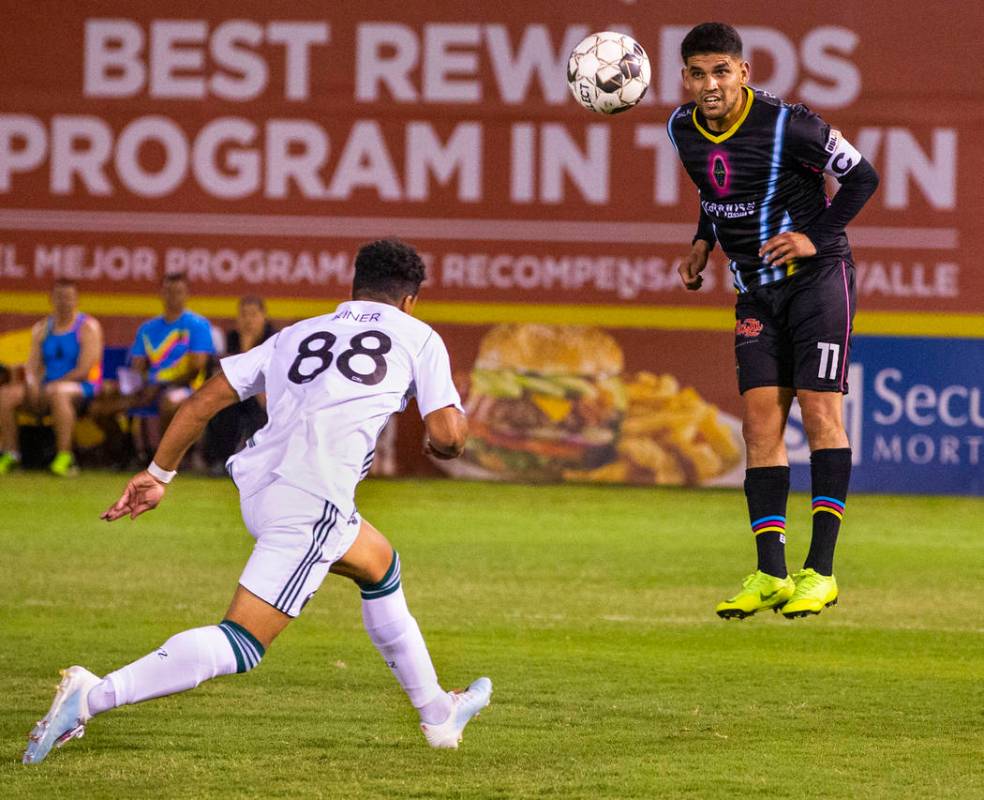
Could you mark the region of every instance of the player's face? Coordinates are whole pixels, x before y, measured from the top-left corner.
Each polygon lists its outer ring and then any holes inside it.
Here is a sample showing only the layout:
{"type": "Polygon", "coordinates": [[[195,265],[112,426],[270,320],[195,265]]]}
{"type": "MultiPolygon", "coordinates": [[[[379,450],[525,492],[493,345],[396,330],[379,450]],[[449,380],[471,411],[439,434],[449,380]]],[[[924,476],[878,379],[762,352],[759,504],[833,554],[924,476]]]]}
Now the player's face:
{"type": "Polygon", "coordinates": [[[749,64],[731,55],[721,54],[697,54],[689,57],[682,71],[684,86],[697,104],[700,111],[708,121],[726,122],[731,123],[740,113],[743,101],[743,88],[749,77],[749,64]]]}

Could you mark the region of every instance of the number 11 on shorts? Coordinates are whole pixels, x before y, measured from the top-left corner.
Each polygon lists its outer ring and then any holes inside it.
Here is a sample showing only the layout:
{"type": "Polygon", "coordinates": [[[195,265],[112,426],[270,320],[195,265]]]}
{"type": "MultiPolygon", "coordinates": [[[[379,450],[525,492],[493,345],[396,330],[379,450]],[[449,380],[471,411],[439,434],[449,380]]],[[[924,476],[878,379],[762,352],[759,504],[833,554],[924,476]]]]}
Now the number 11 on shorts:
{"type": "Polygon", "coordinates": [[[820,362],[818,377],[822,379],[826,378],[832,380],[836,379],[838,366],[840,345],[836,343],[819,342],[816,347],[821,351],[820,362]]]}

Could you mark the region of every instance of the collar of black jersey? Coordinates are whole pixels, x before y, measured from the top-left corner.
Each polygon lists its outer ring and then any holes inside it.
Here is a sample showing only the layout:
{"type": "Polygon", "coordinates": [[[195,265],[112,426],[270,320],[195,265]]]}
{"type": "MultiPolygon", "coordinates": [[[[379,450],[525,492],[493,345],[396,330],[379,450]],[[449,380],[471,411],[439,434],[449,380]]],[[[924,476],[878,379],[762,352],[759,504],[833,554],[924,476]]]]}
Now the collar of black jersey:
{"type": "Polygon", "coordinates": [[[747,100],[741,115],[731,127],[725,131],[719,134],[715,134],[704,128],[698,120],[698,109],[696,105],[692,113],[693,122],[698,131],[706,138],[714,143],[721,143],[734,135],[746,119],[750,112],[754,98],[754,92],[747,84],[744,88],[747,94],[747,100]]]}

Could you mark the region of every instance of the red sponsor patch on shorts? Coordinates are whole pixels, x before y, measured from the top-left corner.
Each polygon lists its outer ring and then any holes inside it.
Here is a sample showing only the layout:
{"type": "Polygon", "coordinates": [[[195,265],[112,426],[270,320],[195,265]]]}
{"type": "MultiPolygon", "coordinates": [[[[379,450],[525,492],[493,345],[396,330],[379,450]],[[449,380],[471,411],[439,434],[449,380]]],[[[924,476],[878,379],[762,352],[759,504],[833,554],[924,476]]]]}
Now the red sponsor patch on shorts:
{"type": "Polygon", "coordinates": [[[763,324],[759,320],[752,318],[747,318],[736,323],[735,332],[737,336],[754,337],[759,335],[763,328],[763,324]]]}

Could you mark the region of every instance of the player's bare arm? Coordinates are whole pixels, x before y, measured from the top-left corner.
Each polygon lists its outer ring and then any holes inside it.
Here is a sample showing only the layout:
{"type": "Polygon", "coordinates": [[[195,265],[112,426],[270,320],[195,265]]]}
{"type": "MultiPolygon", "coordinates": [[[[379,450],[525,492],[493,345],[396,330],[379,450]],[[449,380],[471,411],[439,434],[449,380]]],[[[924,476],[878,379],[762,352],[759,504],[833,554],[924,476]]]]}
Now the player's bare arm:
{"type": "Polygon", "coordinates": [[[706,267],[711,249],[710,243],[698,238],[694,243],[690,252],[678,267],[678,272],[684,285],[688,290],[695,291],[701,288],[703,280],[702,273],[706,267]]]}
{"type": "MultiPolygon", "coordinates": [[[[224,374],[220,373],[207,381],[199,390],[180,406],[174,418],[164,434],[153,460],[158,469],[168,472],[176,470],[187,449],[199,438],[211,418],[222,409],[239,401],[239,397],[224,374]]],[[[108,510],[100,518],[111,522],[128,515],[132,519],[156,507],[164,496],[166,484],[154,476],[147,470],[143,470],[132,478],[121,496],[108,510]]]]}
{"type": "Polygon", "coordinates": [[[424,420],[427,436],[424,452],[437,458],[447,460],[459,457],[464,450],[468,429],[467,420],[464,414],[452,405],[432,412],[426,416],[424,420]]]}

